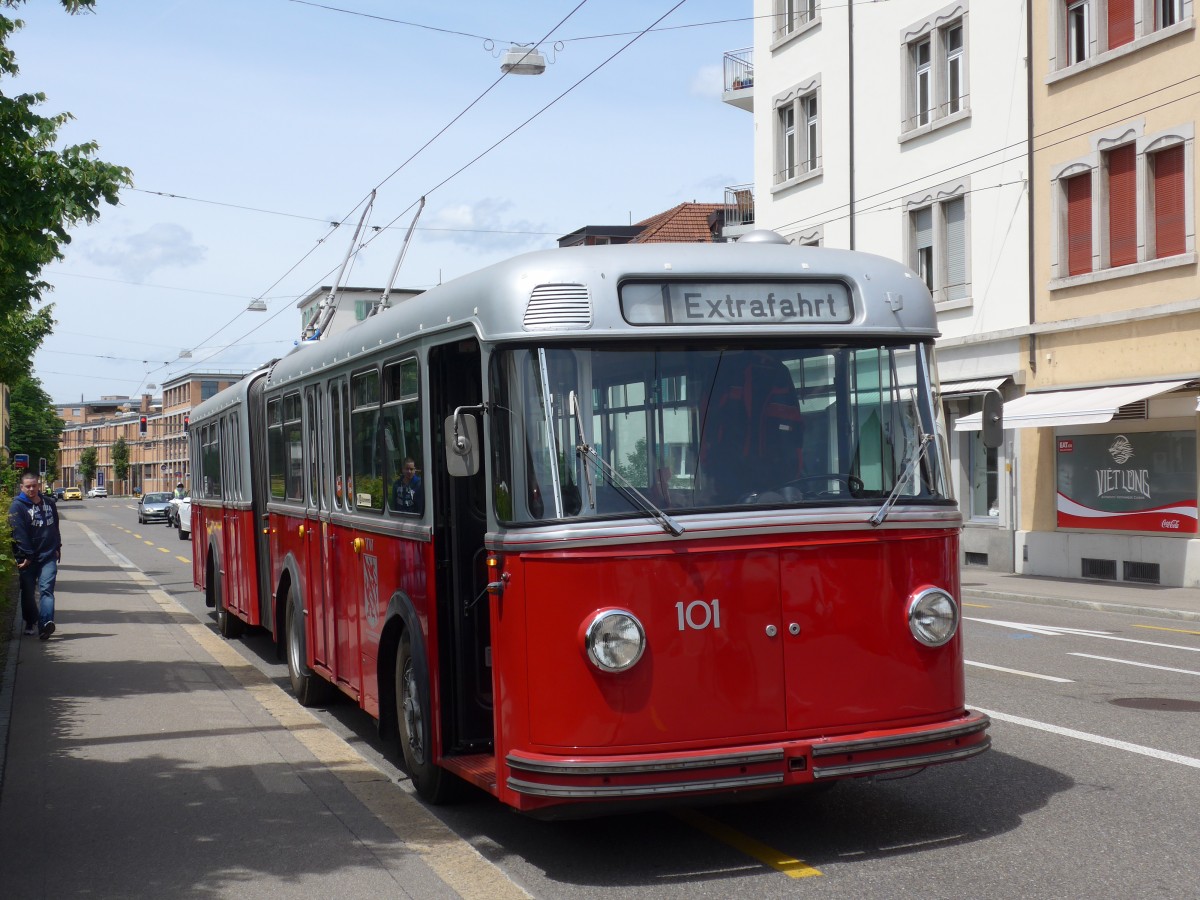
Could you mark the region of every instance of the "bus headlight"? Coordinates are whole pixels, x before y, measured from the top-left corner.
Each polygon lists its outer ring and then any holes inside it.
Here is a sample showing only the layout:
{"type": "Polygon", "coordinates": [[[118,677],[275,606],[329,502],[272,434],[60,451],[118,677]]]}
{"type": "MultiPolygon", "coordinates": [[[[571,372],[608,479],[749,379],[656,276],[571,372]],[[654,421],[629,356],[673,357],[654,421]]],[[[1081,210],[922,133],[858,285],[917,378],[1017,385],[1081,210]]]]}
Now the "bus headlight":
{"type": "Polygon", "coordinates": [[[908,609],[908,623],[913,636],[921,643],[931,647],[941,646],[951,640],[956,633],[959,621],[959,608],[953,597],[945,590],[938,588],[925,588],[916,594],[910,602],[908,609]]]}
{"type": "Polygon", "coordinates": [[[602,671],[617,672],[629,669],[639,661],[645,649],[646,643],[645,632],[640,622],[631,612],[619,609],[609,609],[598,612],[587,625],[584,634],[584,642],[589,659],[602,671]]]}

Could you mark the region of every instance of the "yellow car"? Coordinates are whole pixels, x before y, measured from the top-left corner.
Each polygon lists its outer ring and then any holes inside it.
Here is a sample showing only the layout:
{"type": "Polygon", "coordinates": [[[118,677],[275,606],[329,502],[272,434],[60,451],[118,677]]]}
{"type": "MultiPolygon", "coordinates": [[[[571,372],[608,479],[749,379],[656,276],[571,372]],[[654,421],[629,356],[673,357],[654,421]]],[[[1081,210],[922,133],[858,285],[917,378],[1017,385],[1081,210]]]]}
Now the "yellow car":
{"type": "Polygon", "coordinates": [[[63,500],[82,500],[83,498],[82,492],[80,488],[75,486],[66,487],[63,492],[63,500]]]}

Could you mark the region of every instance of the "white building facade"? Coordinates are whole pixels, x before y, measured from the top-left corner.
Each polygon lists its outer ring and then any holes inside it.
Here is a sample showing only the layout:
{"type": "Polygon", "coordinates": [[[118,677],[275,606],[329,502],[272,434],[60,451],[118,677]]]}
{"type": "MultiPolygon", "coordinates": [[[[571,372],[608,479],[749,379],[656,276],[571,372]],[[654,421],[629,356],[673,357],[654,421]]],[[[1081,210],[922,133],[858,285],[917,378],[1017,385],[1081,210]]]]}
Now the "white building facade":
{"type": "MultiPolygon", "coordinates": [[[[1025,7],[1005,0],[965,0],[945,5],[935,0],[892,0],[886,3],[824,4],[818,0],[756,0],[752,73],[726,85],[725,101],[753,111],[755,134],[754,225],[777,231],[795,243],[857,249],[904,261],[927,282],[940,310],[939,364],[948,423],[981,408],[983,390],[998,389],[1007,398],[1022,393],[1025,365],[1022,340],[1031,321],[1028,155],[1029,118],[1025,7]]],[[[1012,431],[998,450],[984,450],[977,432],[960,432],[952,443],[957,492],[966,523],[963,541],[964,563],[1013,572],[1017,461],[1012,431]]]]}

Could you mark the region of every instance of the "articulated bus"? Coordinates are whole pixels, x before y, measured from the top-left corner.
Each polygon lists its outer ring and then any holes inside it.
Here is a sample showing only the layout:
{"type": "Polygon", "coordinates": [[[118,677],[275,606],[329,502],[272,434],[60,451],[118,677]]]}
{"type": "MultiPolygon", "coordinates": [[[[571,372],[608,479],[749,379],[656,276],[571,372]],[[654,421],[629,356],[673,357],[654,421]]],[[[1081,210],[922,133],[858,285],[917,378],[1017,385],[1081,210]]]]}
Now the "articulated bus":
{"type": "Polygon", "coordinates": [[[791,246],[767,231],[736,243],[599,246],[534,252],[446,283],[294,351],[203,403],[192,412],[194,578],[228,638],[253,625],[273,633],[301,703],[320,704],[341,691],[399,739],[404,765],[421,797],[439,803],[466,780],[523,812],[549,817],[600,813],[678,799],[763,796],[773,790],[911,770],[976,756],[989,747],[987,716],[965,708],[958,549],[961,518],[951,492],[933,352],[938,323],[923,281],[902,265],[863,253],[791,246]]]}

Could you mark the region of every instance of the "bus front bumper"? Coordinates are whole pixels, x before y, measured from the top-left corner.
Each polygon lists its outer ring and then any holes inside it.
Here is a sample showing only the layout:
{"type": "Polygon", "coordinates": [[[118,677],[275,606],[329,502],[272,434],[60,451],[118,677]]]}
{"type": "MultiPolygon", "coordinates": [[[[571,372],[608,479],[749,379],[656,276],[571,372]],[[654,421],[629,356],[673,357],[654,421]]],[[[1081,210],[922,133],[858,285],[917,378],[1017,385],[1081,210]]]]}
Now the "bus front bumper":
{"type": "Polygon", "coordinates": [[[513,793],[528,798],[553,798],[559,801],[626,800],[788,787],[907,770],[966,759],[982,753],[990,747],[988,716],[969,710],[964,716],[921,726],[878,730],[828,737],[689,752],[570,757],[514,751],[505,756],[508,769],[506,785],[513,793]]]}

